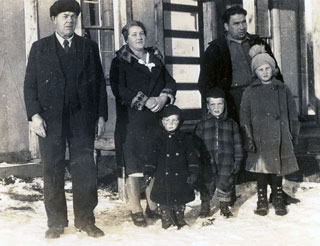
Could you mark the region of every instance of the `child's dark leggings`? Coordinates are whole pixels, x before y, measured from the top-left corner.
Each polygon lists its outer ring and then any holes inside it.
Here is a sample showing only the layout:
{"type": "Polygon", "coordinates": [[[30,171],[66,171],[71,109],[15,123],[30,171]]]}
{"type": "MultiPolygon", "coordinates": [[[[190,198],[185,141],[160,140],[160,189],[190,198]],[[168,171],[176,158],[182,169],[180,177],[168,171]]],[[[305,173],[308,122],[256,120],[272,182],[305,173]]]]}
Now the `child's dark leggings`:
{"type": "Polygon", "coordinates": [[[272,190],[277,187],[282,187],[282,182],[283,176],[277,176],[276,174],[272,174],[256,173],[257,185],[258,188],[263,189],[267,189],[268,184],[270,184],[272,189],[272,190]]]}

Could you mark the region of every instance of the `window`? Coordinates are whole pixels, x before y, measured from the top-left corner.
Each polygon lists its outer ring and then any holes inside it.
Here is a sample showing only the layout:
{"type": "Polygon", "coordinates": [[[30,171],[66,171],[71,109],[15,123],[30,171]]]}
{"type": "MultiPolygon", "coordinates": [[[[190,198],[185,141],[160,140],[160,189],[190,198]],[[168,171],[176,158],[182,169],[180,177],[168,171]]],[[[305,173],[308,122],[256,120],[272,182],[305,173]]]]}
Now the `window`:
{"type": "Polygon", "coordinates": [[[100,51],[100,55],[104,72],[108,84],[109,82],[109,75],[110,65],[112,60],[114,56],[114,31],[113,8],[112,0],[82,0],[82,28],[86,37],[97,42],[100,51]]]}

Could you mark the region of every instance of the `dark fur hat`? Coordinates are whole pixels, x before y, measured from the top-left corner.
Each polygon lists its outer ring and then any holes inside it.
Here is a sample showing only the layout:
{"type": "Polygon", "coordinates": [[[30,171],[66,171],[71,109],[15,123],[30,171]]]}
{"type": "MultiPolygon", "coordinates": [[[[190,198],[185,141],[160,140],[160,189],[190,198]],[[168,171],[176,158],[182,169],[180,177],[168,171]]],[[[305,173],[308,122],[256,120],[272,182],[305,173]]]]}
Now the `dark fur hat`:
{"type": "Polygon", "coordinates": [[[77,17],[80,14],[81,10],[80,6],[78,2],[74,0],[57,0],[50,8],[50,17],[55,17],[60,13],[68,11],[76,13],[77,17]]]}
{"type": "Polygon", "coordinates": [[[182,113],[180,108],[174,105],[170,104],[166,106],[165,106],[161,113],[161,118],[168,117],[172,115],[178,115],[181,120],[182,113]]]}

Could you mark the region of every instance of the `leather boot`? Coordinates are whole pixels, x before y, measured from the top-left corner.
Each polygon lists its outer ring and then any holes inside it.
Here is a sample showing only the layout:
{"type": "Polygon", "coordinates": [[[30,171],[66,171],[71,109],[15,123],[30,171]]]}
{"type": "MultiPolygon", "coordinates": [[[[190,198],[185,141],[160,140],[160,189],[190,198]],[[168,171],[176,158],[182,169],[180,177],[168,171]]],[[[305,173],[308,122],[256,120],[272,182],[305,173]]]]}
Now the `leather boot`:
{"type": "Polygon", "coordinates": [[[264,216],[268,214],[268,206],[267,193],[267,189],[258,188],[258,198],[257,207],[254,213],[261,216],[264,216]]]}
{"type": "Polygon", "coordinates": [[[163,229],[167,229],[171,226],[174,226],[175,224],[175,215],[174,215],[172,207],[168,206],[160,206],[161,216],[162,227],[163,229]]]}
{"type": "Polygon", "coordinates": [[[175,206],[174,207],[174,211],[176,224],[178,228],[178,230],[182,228],[184,226],[188,224],[184,221],[184,216],[185,206],[183,205],[177,205],[175,206]]]}
{"type": "Polygon", "coordinates": [[[228,218],[233,216],[232,212],[230,211],[229,206],[228,207],[229,202],[220,202],[220,216],[221,214],[224,218],[228,218]]]}
{"type": "Polygon", "coordinates": [[[283,193],[282,186],[276,186],[278,187],[273,187],[273,196],[272,203],[275,210],[276,215],[283,216],[287,214],[288,212],[285,205],[283,197],[283,193]]]}

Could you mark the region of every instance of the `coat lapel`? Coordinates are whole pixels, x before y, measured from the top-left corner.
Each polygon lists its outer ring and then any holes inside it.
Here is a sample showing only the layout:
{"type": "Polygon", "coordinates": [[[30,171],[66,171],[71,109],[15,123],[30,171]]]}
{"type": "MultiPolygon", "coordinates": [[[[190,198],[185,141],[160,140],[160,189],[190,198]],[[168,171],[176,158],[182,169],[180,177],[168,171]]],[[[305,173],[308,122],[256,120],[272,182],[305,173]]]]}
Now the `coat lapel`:
{"type": "Polygon", "coordinates": [[[74,34],[74,39],[73,37],[75,44],[76,52],[75,56],[76,74],[77,82],[79,82],[79,77],[84,66],[84,56],[87,51],[86,49],[85,42],[85,41],[81,39],[78,35],[74,34]]]}
{"type": "Polygon", "coordinates": [[[54,33],[50,38],[48,44],[47,50],[48,54],[47,56],[48,62],[52,68],[55,72],[53,72],[59,76],[59,77],[64,78],[64,75],[62,71],[61,64],[59,60],[56,43],[56,38],[54,33]]]}

